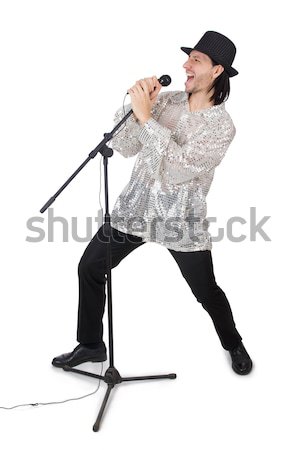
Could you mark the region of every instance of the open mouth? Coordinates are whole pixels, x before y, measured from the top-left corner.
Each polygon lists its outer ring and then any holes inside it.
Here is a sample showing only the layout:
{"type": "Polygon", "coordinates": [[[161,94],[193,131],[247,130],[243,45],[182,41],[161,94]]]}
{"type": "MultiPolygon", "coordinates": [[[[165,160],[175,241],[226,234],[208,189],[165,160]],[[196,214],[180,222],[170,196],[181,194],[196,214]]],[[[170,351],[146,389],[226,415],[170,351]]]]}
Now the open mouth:
{"type": "Polygon", "coordinates": [[[187,79],[185,83],[185,84],[187,87],[190,83],[191,85],[191,83],[194,78],[195,77],[191,75],[187,75],[187,79]]]}

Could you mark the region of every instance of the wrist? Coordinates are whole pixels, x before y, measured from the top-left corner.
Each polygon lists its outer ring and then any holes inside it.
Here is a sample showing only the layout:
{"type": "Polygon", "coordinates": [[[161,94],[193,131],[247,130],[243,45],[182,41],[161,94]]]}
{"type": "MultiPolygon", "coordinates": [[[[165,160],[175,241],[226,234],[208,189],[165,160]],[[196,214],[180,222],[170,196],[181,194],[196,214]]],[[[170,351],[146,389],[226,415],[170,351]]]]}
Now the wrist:
{"type": "Polygon", "coordinates": [[[148,120],[149,120],[153,117],[150,115],[151,116],[147,116],[141,119],[139,119],[139,121],[142,127],[148,120]]]}

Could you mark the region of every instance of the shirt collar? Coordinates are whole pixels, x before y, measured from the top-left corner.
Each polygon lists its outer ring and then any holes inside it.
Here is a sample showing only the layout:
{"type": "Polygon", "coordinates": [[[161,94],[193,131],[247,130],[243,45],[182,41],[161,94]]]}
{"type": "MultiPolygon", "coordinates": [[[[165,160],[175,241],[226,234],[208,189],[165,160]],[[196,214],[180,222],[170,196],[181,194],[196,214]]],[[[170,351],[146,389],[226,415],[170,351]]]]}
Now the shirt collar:
{"type": "MultiPolygon", "coordinates": [[[[189,94],[184,91],[174,91],[172,96],[171,96],[170,100],[172,103],[186,105],[184,106],[188,107],[188,102],[189,94]]],[[[222,103],[218,105],[214,105],[208,108],[193,112],[189,111],[187,111],[191,114],[199,114],[220,113],[225,110],[225,102],[222,102],[222,103]]]]}

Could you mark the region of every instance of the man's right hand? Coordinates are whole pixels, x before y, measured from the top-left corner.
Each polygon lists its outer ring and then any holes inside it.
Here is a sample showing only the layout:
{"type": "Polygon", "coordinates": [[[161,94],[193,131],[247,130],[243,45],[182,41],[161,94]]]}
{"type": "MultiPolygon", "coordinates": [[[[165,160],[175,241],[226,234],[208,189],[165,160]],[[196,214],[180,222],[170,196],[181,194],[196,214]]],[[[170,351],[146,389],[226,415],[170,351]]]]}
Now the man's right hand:
{"type": "Polygon", "coordinates": [[[144,83],[145,83],[148,89],[151,106],[151,108],[153,107],[157,99],[157,97],[162,87],[162,86],[159,82],[156,76],[153,76],[136,81],[136,85],[140,86],[143,90],[144,88],[144,83]]]}

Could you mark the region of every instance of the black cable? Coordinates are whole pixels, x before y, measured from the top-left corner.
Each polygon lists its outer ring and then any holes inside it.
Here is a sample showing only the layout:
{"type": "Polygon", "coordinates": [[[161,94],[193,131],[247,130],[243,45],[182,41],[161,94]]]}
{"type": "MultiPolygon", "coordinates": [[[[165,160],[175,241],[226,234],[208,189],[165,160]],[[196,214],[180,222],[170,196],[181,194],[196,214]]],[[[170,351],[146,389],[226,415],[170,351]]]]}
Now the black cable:
{"type": "MultiPolygon", "coordinates": [[[[102,160],[103,156],[101,155],[99,163],[100,165],[100,181],[99,196],[99,200],[100,210],[104,210],[103,209],[101,201],[101,179],[102,173],[101,175],[102,164],[102,160]]],[[[128,94],[126,91],[123,101],[123,106],[122,104],[123,114],[123,118],[125,115],[125,105],[124,105],[126,97],[128,94]]],[[[126,127],[126,120],[123,125],[118,131],[118,132],[113,135],[116,136],[126,127]]]]}
{"type": "MultiPolygon", "coordinates": [[[[95,394],[98,390],[100,386],[100,379],[99,382],[98,386],[95,391],[80,397],[72,398],[61,401],[51,402],[44,402],[32,403],[16,405],[11,407],[0,406],[0,409],[11,410],[19,407],[28,406],[36,407],[39,406],[44,406],[56,404],[60,404],[72,401],[80,400],[87,397],[95,394]]],[[[100,196],[101,196],[101,177],[102,157],[101,155],[100,162],[100,184],[99,199],[100,207],[102,208],[100,196]]],[[[125,107],[124,105],[125,99],[128,94],[126,93],[123,100],[123,115],[125,115],[125,107]]],[[[126,125],[126,121],[123,127],[119,129],[118,133],[113,136],[115,136],[121,132],[126,125]]],[[[103,363],[101,363],[101,371],[100,375],[102,375],[103,367],[103,363]]]]}
{"type": "MultiPolygon", "coordinates": [[[[125,107],[124,103],[127,95],[129,94],[126,91],[123,101],[122,109],[123,111],[123,117],[124,117],[126,113],[125,111],[125,107]]],[[[120,128],[117,133],[114,134],[114,137],[118,135],[126,126],[126,120],[121,128],[120,126],[120,128]]]]}
{"type": "MultiPolygon", "coordinates": [[[[60,404],[72,401],[80,400],[87,397],[95,394],[98,390],[100,386],[100,381],[102,380],[99,380],[98,386],[95,391],[91,392],[91,393],[78,397],[74,398],[70,398],[65,400],[53,402],[46,402],[32,403],[16,405],[11,407],[8,407],[0,406],[0,410],[1,409],[9,410],[24,406],[30,406],[34,407],[39,406],[43,406],[56,404],[60,404]]],[[[101,363],[101,371],[100,375],[102,375],[103,367],[103,363],[101,363]]]]}

